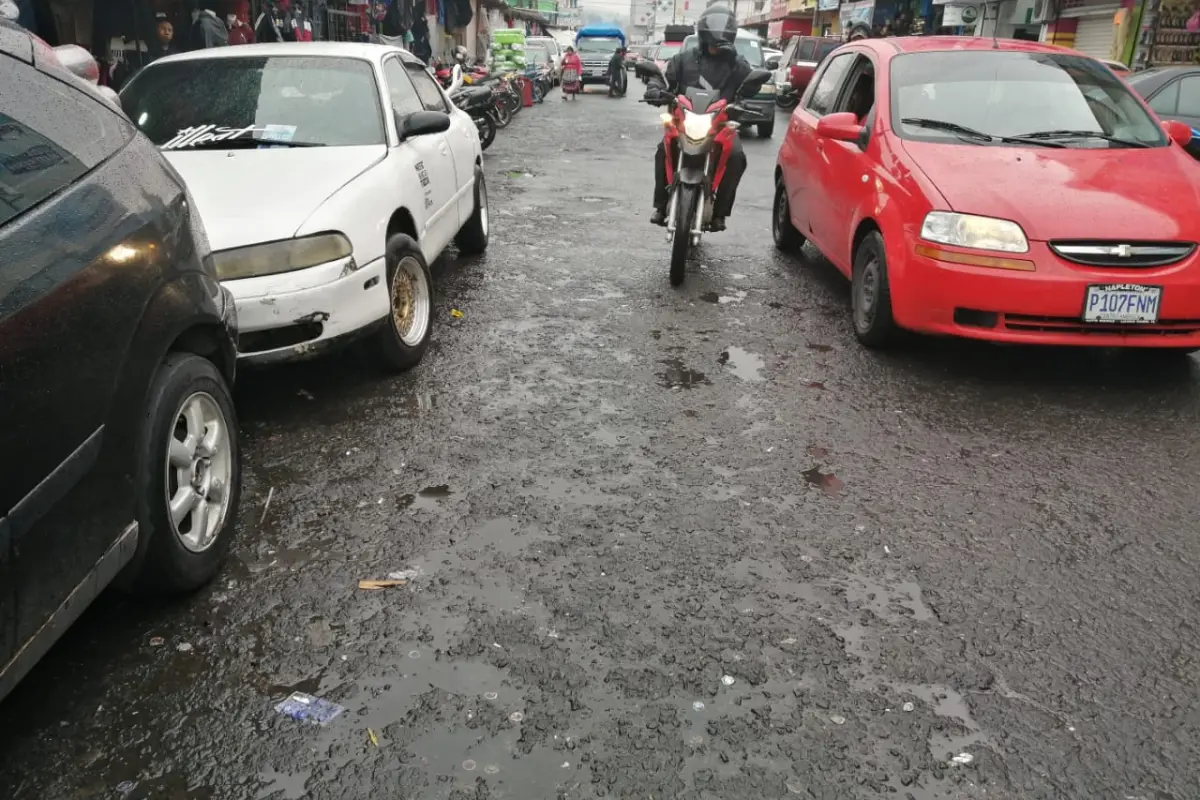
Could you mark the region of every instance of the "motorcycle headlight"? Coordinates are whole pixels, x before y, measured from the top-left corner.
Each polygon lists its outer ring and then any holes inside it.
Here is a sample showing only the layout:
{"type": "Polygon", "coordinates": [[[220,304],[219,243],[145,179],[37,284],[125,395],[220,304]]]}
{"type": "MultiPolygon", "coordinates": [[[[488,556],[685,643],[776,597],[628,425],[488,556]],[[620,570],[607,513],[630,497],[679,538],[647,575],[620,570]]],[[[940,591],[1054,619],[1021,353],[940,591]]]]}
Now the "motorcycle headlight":
{"type": "Polygon", "coordinates": [[[685,110],[683,127],[685,136],[694,141],[700,141],[706,138],[710,134],[714,115],[710,113],[706,114],[698,114],[685,110]]]}
{"type": "Polygon", "coordinates": [[[932,210],[924,219],[920,234],[921,238],[932,242],[976,249],[1016,253],[1028,253],[1029,247],[1027,239],[1021,227],[1012,221],[988,217],[932,210]]]}
{"type": "Polygon", "coordinates": [[[304,269],[348,257],[352,255],[352,245],[346,236],[340,233],[328,233],[249,246],[216,252],[213,257],[218,279],[225,280],[264,276],[304,269]]]}

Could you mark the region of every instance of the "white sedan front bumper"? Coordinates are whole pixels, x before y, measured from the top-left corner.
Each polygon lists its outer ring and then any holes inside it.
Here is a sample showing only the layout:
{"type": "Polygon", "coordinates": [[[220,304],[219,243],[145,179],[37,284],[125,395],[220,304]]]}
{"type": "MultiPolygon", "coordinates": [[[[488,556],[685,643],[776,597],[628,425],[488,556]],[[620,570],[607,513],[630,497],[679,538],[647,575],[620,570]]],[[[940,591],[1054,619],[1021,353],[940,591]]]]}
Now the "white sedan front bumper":
{"type": "Polygon", "coordinates": [[[306,359],[371,330],[391,313],[385,264],[382,258],[356,269],[351,269],[352,259],[346,258],[309,268],[275,275],[222,281],[236,300],[239,325],[239,362],[251,364],[266,364],[306,359]]]}

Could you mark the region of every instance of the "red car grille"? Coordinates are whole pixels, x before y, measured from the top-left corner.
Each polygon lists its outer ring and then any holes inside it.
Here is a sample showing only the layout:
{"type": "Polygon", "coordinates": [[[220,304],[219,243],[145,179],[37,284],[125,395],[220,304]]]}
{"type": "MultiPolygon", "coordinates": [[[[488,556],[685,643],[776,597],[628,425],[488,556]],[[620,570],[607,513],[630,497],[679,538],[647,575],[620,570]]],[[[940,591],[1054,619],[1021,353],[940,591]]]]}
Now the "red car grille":
{"type": "Polygon", "coordinates": [[[1195,243],[1181,242],[1137,242],[1065,240],[1049,242],[1049,248],[1064,260],[1087,266],[1126,269],[1151,268],[1176,263],[1190,256],[1196,249],[1195,243]]]}
{"type": "Polygon", "coordinates": [[[1031,332],[1089,334],[1119,334],[1141,336],[1160,336],[1164,337],[1200,334],[1200,320],[1162,320],[1153,324],[1099,324],[1082,322],[1078,318],[1022,315],[1018,314],[1002,314],[1001,323],[1005,329],[1017,332],[1031,332]]]}

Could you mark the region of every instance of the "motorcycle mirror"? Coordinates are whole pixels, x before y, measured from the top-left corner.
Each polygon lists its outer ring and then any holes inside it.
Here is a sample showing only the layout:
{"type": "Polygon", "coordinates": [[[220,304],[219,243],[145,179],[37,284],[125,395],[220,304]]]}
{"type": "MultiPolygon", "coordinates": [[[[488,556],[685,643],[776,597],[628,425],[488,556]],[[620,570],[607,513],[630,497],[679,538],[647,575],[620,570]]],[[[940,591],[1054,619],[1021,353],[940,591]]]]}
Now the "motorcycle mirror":
{"type": "Polygon", "coordinates": [[[762,69],[754,69],[746,78],[739,89],[738,96],[745,97],[751,97],[757,94],[771,77],[770,71],[762,69]]]}
{"type": "Polygon", "coordinates": [[[459,64],[455,64],[452,70],[452,78],[450,86],[447,90],[447,94],[452,94],[460,89],[464,82],[463,70],[459,64]]]}
{"type": "Polygon", "coordinates": [[[634,64],[634,70],[636,75],[641,78],[646,79],[653,77],[663,78],[662,72],[653,61],[644,60],[640,60],[634,64]]]}

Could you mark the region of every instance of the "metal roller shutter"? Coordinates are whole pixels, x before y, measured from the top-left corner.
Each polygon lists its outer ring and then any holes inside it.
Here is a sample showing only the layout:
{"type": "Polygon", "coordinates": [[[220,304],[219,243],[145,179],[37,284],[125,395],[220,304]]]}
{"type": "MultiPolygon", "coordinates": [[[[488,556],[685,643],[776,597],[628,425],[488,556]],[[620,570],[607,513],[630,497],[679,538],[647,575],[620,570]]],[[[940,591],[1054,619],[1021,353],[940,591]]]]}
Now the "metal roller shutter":
{"type": "Polygon", "coordinates": [[[1079,18],[1075,36],[1074,49],[1095,58],[1109,58],[1113,43],[1114,29],[1112,13],[1104,13],[1099,15],[1095,15],[1079,18]]]}

